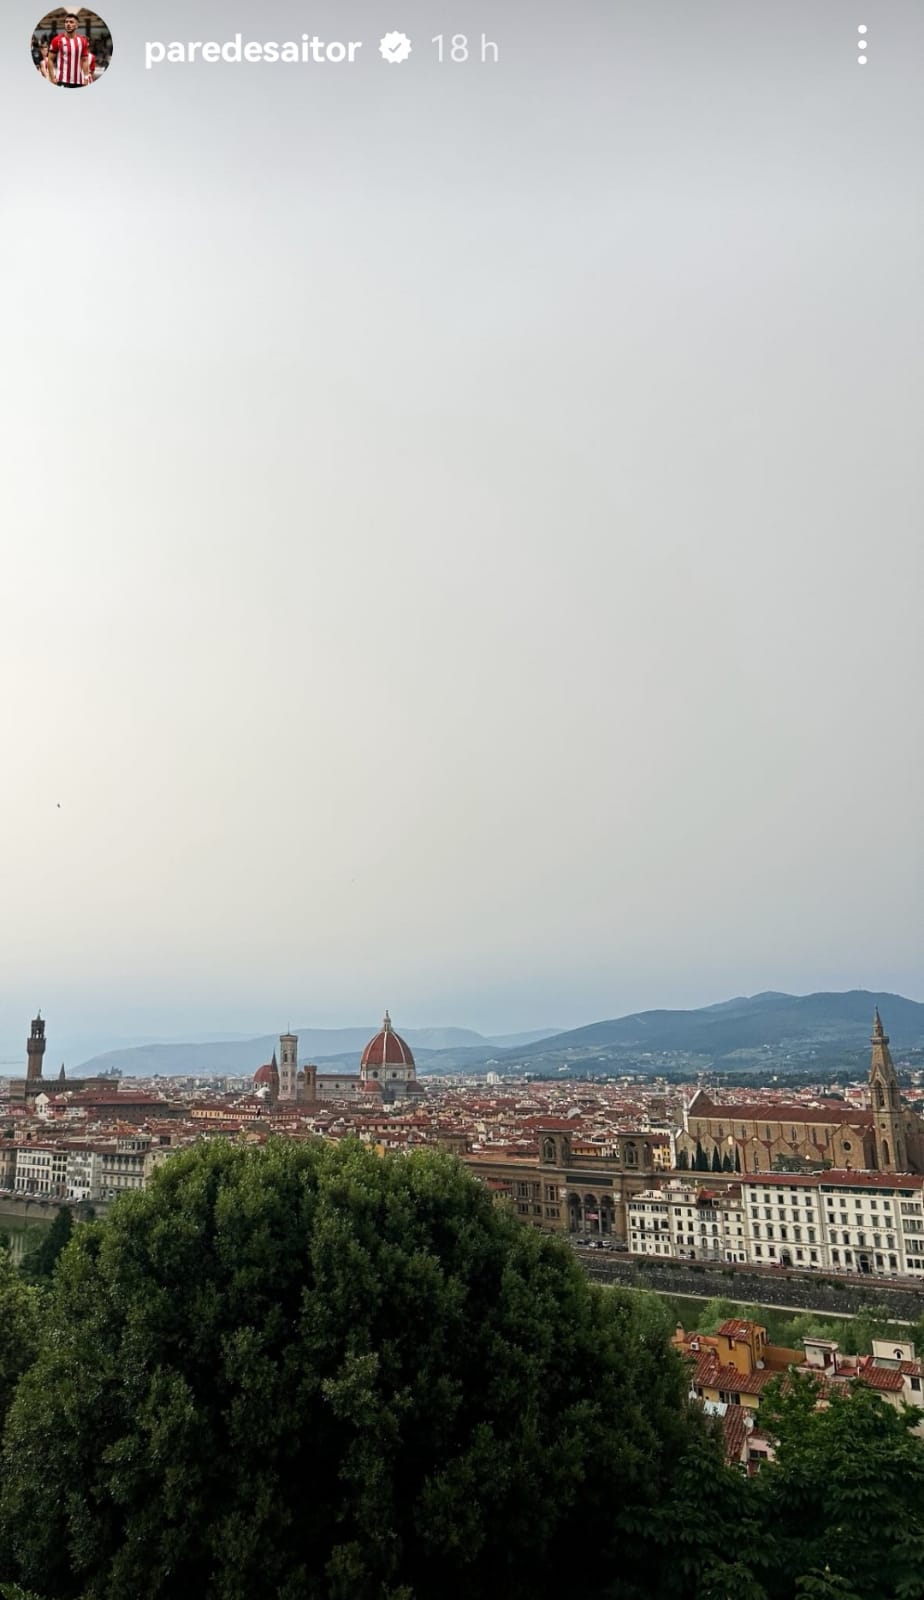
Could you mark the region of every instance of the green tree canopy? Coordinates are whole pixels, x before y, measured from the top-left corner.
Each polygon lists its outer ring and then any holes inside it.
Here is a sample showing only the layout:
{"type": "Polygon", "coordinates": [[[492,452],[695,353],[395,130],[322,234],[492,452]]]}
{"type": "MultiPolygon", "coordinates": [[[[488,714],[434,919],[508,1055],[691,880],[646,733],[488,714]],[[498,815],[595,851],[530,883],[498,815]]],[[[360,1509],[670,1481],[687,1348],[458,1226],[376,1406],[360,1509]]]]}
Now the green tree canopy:
{"type": "Polygon", "coordinates": [[[359,1143],[276,1142],[256,1152],[216,1141],[166,1162],[147,1191],[123,1197],[106,1222],[80,1228],[61,1258],[48,1297],[48,1334],[36,1363],[21,1380],[5,1432],[0,1520],[10,1578],[58,1600],[129,1600],[195,1596],[200,1600],[458,1600],[497,1594],[515,1600],[574,1593],[577,1557],[581,1596],[693,1595],[671,1555],[670,1483],[688,1448],[713,1449],[687,1411],[682,1365],[664,1345],[664,1315],[627,1295],[595,1288],[562,1244],[525,1229],[454,1161],[431,1152],[380,1159],[359,1143]]]}
{"type": "Polygon", "coordinates": [[[0,1431],[12,1400],[16,1386],[21,1376],[37,1355],[40,1323],[40,1303],[37,1291],[25,1282],[13,1264],[8,1247],[0,1245],[0,1431]]]}
{"type": "Polygon", "coordinates": [[[36,1280],[51,1278],[59,1257],[69,1241],[73,1230],[73,1219],[71,1209],[61,1205],[57,1210],[51,1225],[43,1230],[41,1241],[26,1254],[21,1267],[26,1276],[36,1280]]]}
{"type": "Polygon", "coordinates": [[[774,1532],[774,1560],[766,1582],[770,1600],[788,1600],[795,1594],[848,1600],[918,1600],[924,1592],[924,1443],[909,1431],[922,1418],[919,1410],[897,1410],[861,1383],[825,1396],[827,1403],[818,1410],[819,1388],[812,1379],[793,1376],[785,1388],[775,1385],[761,1404],[760,1423],[778,1439],[776,1463],[759,1474],[755,1512],[761,1525],[774,1532]]]}

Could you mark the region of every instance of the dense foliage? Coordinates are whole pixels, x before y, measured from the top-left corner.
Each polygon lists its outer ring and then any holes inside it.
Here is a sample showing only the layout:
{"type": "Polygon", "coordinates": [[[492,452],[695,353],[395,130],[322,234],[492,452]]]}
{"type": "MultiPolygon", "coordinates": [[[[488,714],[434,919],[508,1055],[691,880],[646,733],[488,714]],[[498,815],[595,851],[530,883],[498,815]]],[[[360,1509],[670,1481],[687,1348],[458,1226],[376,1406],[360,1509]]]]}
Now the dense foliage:
{"type": "Polygon", "coordinates": [[[564,1247],[525,1230],[455,1163],[430,1153],[382,1160],[356,1142],[335,1147],[318,1141],[249,1151],[218,1142],[167,1162],[149,1191],[125,1197],[107,1222],[80,1228],[59,1262],[37,1361],[20,1384],[5,1438],[2,1519],[11,1577],[57,1600],[195,1595],[226,1600],[490,1595],[534,1597],[563,1591],[580,1548],[583,1594],[600,1594],[617,1568],[621,1596],[647,1596],[670,1477],[691,1433],[680,1363],[664,1351],[662,1322],[636,1311],[636,1302],[595,1291],[564,1247]]]}
{"type": "Polygon", "coordinates": [[[73,1217],[69,1207],[61,1206],[57,1210],[51,1225],[42,1231],[42,1236],[38,1244],[26,1254],[22,1265],[23,1275],[34,1280],[44,1280],[52,1277],[59,1257],[69,1241],[73,1230],[73,1217]]]}
{"type": "Polygon", "coordinates": [[[187,1600],[546,1600],[580,1594],[583,1600],[916,1600],[924,1591],[924,1443],[909,1431],[921,1413],[901,1413],[861,1386],[821,1407],[808,1379],[770,1387],[760,1413],[777,1442],[777,1459],[752,1480],[725,1465],[717,1426],[689,1410],[681,1362],[666,1345],[671,1316],[655,1297],[597,1289],[562,1245],[523,1228],[453,1161],[431,1153],[380,1159],[362,1145],[278,1142],[256,1152],[216,1141],[167,1162],[148,1191],[123,1198],[105,1223],[78,1227],[46,1283],[29,1284],[0,1251],[0,1412],[9,1404],[0,1475],[0,1597],[4,1600],[187,1600]]]}
{"type": "Polygon", "coordinates": [[[13,1265],[6,1241],[0,1243],[0,1426],[1,1430],[19,1379],[34,1357],[40,1329],[39,1298],[36,1291],[25,1283],[13,1265]]]}
{"type": "Polygon", "coordinates": [[[922,1418],[919,1411],[899,1412],[862,1384],[830,1397],[820,1409],[815,1382],[795,1377],[763,1403],[760,1420],[780,1439],[777,1468],[762,1473],[756,1482],[755,1502],[761,1524],[773,1530],[773,1561],[766,1580],[769,1600],[786,1600],[794,1592],[824,1594],[818,1583],[838,1579],[843,1588],[831,1587],[830,1593],[855,1595],[861,1600],[919,1600],[924,1591],[924,1443],[909,1431],[922,1418]]]}

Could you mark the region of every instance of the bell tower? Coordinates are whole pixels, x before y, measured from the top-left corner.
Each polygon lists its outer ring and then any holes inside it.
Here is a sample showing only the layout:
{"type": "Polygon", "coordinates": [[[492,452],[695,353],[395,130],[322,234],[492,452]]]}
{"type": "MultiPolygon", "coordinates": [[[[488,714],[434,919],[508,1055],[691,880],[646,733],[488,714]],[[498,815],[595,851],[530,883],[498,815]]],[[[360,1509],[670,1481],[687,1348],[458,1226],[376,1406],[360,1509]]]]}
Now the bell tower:
{"type": "Polygon", "coordinates": [[[298,1040],[296,1035],[288,1032],[280,1036],[279,1081],[279,1101],[284,1102],[294,1102],[297,1097],[297,1052],[298,1040]]]}
{"type": "Polygon", "coordinates": [[[885,1034],[879,1013],[876,1007],[871,1042],[872,1050],[869,1080],[870,1086],[877,1169],[887,1172],[907,1172],[909,1167],[903,1107],[897,1077],[889,1048],[889,1037],[885,1034]]]}
{"type": "Polygon", "coordinates": [[[42,1077],[42,1071],[43,1059],[46,1047],[45,1032],[45,1023],[40,1014],[32,1021],[30,1036],[27,1042],[27,1071],[26,1078],[29,1083],[40,1081],[42,1077]]]}

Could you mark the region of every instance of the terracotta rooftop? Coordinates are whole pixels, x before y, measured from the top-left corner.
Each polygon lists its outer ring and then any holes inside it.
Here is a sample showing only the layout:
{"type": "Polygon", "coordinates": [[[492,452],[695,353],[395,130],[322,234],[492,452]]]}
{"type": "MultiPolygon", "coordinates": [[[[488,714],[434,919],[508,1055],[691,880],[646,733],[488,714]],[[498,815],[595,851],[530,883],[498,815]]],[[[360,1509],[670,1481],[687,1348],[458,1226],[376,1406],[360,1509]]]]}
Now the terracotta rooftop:
{"type": "Polygon", "coordinates": [[[755,1325],[752,1321],[743,1319],[728,1319],[717,1329],[719,1336],[745,1341],[749,1339],[755,1325]]]}
{"type": "Polygon", "coordinates": [[[736,1465],[741,1461],[743,1449],[748,1432],[745,1409],[739,1405],[729,1405],[722,1419],[722,1426],[726,1461],[730,1465],[736,1465]]]}
{"type": "Polygon", "coordinates": [[[806,1174],[800,1173],[764,1173],[740,1175],[736,1179],[744,1187],[797,1187],[848,1186],[882,1189],[906,1188],[911,1189],[924,1187],[924,1176],[907,1173],[897,1174],[848,1169],[832,1169],[825,1171],[806,1174]]]}
{"type": "Polygon", "coordinates": [[[870,1126],[873,1120],[872,1111],[838,1102],[832,1102],[822,1107],[792,1103],[757,1103],[716,1105],[708,1101],[690,1104],[689,1113],[692,1117],[710,1120],[724,1119],[731,1124],[749,1121],[771,1125],[775,1123],[814,1123],[834,1125],[847,1123],[855,1127],[870,1126]]]}
{"type": "Polygon", "coordinates": [[[858,1380],[881,1392],[901,1393],[904,1387],[904,1378],[901,1369],[882,1368],[871,1364],[861,1366],[857,1373],[858,1380]]]}

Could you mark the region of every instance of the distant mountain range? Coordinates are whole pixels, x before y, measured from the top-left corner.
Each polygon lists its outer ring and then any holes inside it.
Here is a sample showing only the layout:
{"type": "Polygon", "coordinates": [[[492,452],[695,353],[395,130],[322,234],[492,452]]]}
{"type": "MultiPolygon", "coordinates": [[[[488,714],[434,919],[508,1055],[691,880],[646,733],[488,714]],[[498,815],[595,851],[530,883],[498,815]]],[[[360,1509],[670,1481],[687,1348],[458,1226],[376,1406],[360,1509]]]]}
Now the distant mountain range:
{"type": "MultiPolygon", "coordinates": [[[[766,1048],[816,1048],[821,1045],[862,1047],[869,1039],[876,1005],[895,1044],[905,1047],[924,1044],[924,1004],[893,994],[855,990],[843,993],[820,992],[798,997],[771,990],[751,997],[740,997],[694,1010],[654,1010],[592,1024],[554,1036],[555,1051],[614,1049],[640,1054],[648,1052],[693,1052],[723,1057],[766,1048]]],[[[517,1052],[523,1058],[546,1053],[548,1041],[523,1047],[517,1052]]]]}
{"type": "MultiPolygon", "coordinates": [[[[279,1034],[250,1037],[219,1035],[208,1041],[160,1042],[120,1048],[91,1056],[70,1072],[74,1076],[88,1076],[116,1069],[129,1076],[239,1074],[251,1074],[278,1049],[279,1034]]],[[[535,1041],[550,1037],[547,1031],[537,1030],[493,1037],[455,1026],[399,1030],[422,1064],[430,1057],[448,1052],[492,1055],[500,1050],[527,1047],[535,1041]]],[[[359,1055],[380,1024],[363,1027],[337,1029],[293,1028],[299,1038],[299,1061],[342,1063],[345,1059],[357,1064],[359,1055]]]]}
{"type": "MultiPolygon", "coordinates": [[[[879,1006],[895,1055],[924,1049],[924,1005],[895,994],[857,990],[794,996],[773,991],[689,1010],[651,1010],[552,1034],[541,1031],[489,1037],[461,1028],[399,1029],[412,1048],[421,1071],[440,1074],[492,1070],[501,1073],[572,1073],[697,1071],[709,1068],[776,1071],[781,1067],[846,1065],[862,1060],[867,1049],[875,1006],[879,1006]]],[[[115,1068],[130,1076],[249,1074],[270,1057],[279,1040],[277,1035],[141,1045],[93,1056],[70,1073],[87,1075],[115,1068]]],[[[357,1064],[361,1050],[377,1028],[326,1029],[298,1028],[300,1059],[340,1068],[357,1064]]]]}

